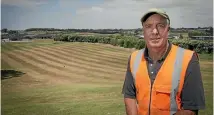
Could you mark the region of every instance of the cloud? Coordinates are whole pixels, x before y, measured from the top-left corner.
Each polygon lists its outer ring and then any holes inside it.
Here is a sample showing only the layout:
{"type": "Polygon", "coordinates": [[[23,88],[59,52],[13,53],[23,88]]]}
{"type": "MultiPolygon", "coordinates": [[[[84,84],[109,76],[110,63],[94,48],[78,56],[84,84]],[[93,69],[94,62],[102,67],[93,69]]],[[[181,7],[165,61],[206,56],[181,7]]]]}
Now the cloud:
{"type": "Polygon", "coordinates": [[[46,0],[2,0],[2,4],[5,5],[16,6],[21,7],[24,8],[22,7],[27,8],[33,8],[40,5],[46,4],[49,2],[46,0]]]}
{"type": "Polygon", "coordinates": [[[103,12],[104,9],[99,7],[94,6],[90,8],[83,8],[76,11],[76,14],[79,15],[84,15],[90,13],[94,13],[92,12],[96,13],[100,13],[103,12]]]}
{"type": "Polygon", "coordinates": [[[76,9],[77,8],[85,7],[87,5],[85,4],[77,1],[71,0],[59,0],[59,4],[61,8],[70,8],[68,7],[76,9]]]}
{"type": "Polygon", "coordinates": [[[51,1],[45,0],[2,0],[3,5],[15,6],[21,8],[21,10],[6,8],[2,10],[4,15],[3,18],[3,23],[7,24],[14,28],[46,27],[65,28],[91,28],[95,29],[104,28],[141,28],[140,18],[148,9],[156,7],[157,8],[161,8],[167,12],[170,18],[171,22],[171,27],[175,28],[180,27],[196,27],[213,26],[213,1],[211,0],[154,0],[89,0],[56,0],[51,1]],[[8,14],[8,9],[11,11],[8,14]],[[11,18],[11,21],[8,19],[11,18]]]}
{"type": "Polygon", "coordinates": [[[103,8],[97,7],[93,7],[91,8],[93,11],[102,12],[103,10],[103,8]]]}
{"type": "Polygon", "coordinates": [[[90,28],[95,27],[93,28],[111,27],[109,26],[120,28],[134,28],[141,27],[140,20],[141,16],[150,8],[154,8],[155,7],[164,9],[168,14],[171,20],[171,26],[174,27],[184,27],[213,26],[213,21],[212,0],[205,0],[207,1],[201,0],[188,1],[186,0],[103,0],[105,1],[101,4],[95,5],[97,6],[92,6],[89,8],[80,8],[76,10],[77,14],[75,20],[73,20],[75,24],[74,24],[76,28],[79,25],[90,28]],[[95,7],[99,8],[95,11],[91,8],[95,7]],[[103,13],[98,13],[97,14],[98,9],[101,9],[103,9],[99,11],[103,13]]]}

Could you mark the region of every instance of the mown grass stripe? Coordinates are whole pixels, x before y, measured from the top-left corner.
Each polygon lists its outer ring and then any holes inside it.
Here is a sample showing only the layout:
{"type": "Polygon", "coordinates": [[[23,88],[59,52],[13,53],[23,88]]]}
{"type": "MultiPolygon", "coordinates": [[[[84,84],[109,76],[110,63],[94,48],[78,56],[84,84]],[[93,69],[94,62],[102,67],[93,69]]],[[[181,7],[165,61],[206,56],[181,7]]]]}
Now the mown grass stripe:
{"type": "Polygon", "coordinates": [[[68,47],[64,48],[66,47],[61,48],[57,47],[56,49],[60,49],[67,52],[73,53],[78,55],[87,56],[89,55],[93,57],[98,57],[102,56],[102,59],[117,60],[126,61],[129,56],[129,54],[125,55],[117,55],[111,53],[113,52],[106,52],[104,49],[102,52],[94,50],[91,50],[90,47],[85,47],[87,48],[83,47],[78,47],[80,48],[76,47],[68,47]]]}
{"type": "Polygon", "coordinates": [[[83,57],[76,55],[69,54],[69,53],[57,50],[54,51],[54,49],[46,50],[38,48],[34,48],[34,50],[46,53],[49,55],[54,55],[52,56],[59,57],[61,55],[63,55],[63,57],[61,57],[61,59],[69,61],[78,61],[78,63],[84,64],[89,62],[93,65],[90,66],[96,66],[99,62],[100,66],[101,67],[102,67],[106,65],[110,66],[108,67],[120,68],[120,69],[122,68],[121,65],[119,65],[111,63],[109,65],[109,62],[105,62],[101,60],[99,60],[93,59],[89,57],[83,57]]]}
{"type": "MultiPolygon", "coordinates": [[[[59,50],[61,51],[57,53],[63,52],[67,52],[66,53],[72,54],[72,56],[77,55],[81,58],[86,58],[90,57],[92,59],[101,62],[99,63],[108,62],[109,65],[112,65],[118,67],[118,65],[125,65],[127,64],[128,56],[126,57],[121,58],[119,55],[118,57],[120,57],[120,58],[116,58],[117,56],[113,56],[112,54],[112,58],[111,56],[110,58],[108,54],[102,55],[96,53],[92,51],[90,52],[79,49],[80,50],[73,49],[75,50],[67,50],[63,48],[60,50],[59,48],[58,52],[59,50]],[[101,57],[103,58],[100,58],[101,57]]],[[[46,48],[49,49],[51,48],[46,48]]],[[[121,66],[120,67],[121,69],[121,66]]]]}
{"type": "Polygon", "coordinates": [[[40,74],[39,72],[34,70],[31,68],[26,68],[25,64],[24,66],[20,61],[17,61],[13,59],[15,57],[12,58],[6,54],[2,53],[2,58],[4,58],[4,59],[8,64],[10,66],[14,68],[18,68],[15,70],[17,70],[21,71],[25,73],[29,76],[33,78],[40,79],[44,79],[44,77],[45,79],[44,74],[40,74]]]}
{"type": "MultiPolygon", "coordinates": [[[[65,45],[63,44],[59,46],[58,44],[58,46],[54,46],[54,50],[56,48],[61,48],[62,46],[64,51],[66,49],[64,48],[70,47],[68,48],[72,47],[74,49],[78,50],[83,48],[85,51],[85,49],[88,50],[87,52],[81,54],[88,54],[93,53],[93,55],[97,56],[101,56],[107,58],[108,60],[108,58],[112,60],[125,60],[123,61],[127,60],[128,55],[124,57],[120,58],[117,58],[122,56],[117,55],[117,56],[110,54],[113,52],[106,54],[108,53],[100,52],[96,52],[96,50],[91,50],[89,51],[88,49],[92,48],[90,47],[86,48],[84,47],[88,45],[81,46],[79,45],[78,47],[78,44],[72,43],[70,45],[68,44],[65,45]],[[77,44],[77,48],[76,46],[77,44]]],[[[33,46],[29,47],[31,46],[25,46],[25,48],[27,47],[27,49],[30,49],[36,47],[48,47],[46,46],[33,46]]],[[[14,47],[10,49],[23,49],[23,47],[19,47],[14,45],[15,46],[11,46],[14,47]]],[[[49,47],[52,48],[53,44],[52,46],[49,47]]],[[[81,53],[80,50],[79,53],[81,53]]],[[[83,51],[82,49],[81,51],[83,51]]],[[[92,47],[92,44],[91,45],[92,47]]]]}
{"type": "MultiPolygon", "coordinates": [[[[101,47],[94,47],[97,45],[83,45],[79,46],[79,48],[74,48],[78,50],[79,49],[84,49],[85,52],[94,52],[98,54],[109,54],[111,56],[115,56],[115,53],[117,56],[121,56],[124,57],[130,54],[130,52],[124,53],[125,52],[122,53],[118,51],[118,52],[113,51],[109,51],[106,49],[100,46],[101,47]]],[[[64,49],[69,49],[73,48],[72,45],[70,46],[63,46],[64,49]]]]}
{"type": "Polygon", "coordinates": [[[6,69],[13,69],[13,66],[10,66],[8,62],[5,58],[6,57],[1,56],[1,70],[6,69]]]}
{"type": "MultiPolygon", "coordinates": [[[[69,44],[63,45],[59,45],[59,47],[67,48],[71,48],[76,47],[78,49],[82,49],[80,48],[87,49],[92,49],[90,50],[94,52],[98,51],[99,53],[103,53],[101,52],[104,51],[108,52],[108,49],[104,47],[105,45],[98,44],[88,43],[83,43],[79,42],[81,43],[76,42],[72,42],[69,44]]],[[[127,56],[128,55],[132,52],[125,50],[127,49],[121,49],[123,52],[122,54],[119,50],[117,53],[116,51],[117,55],[126,56],[126,53],[124,54],[124,51],[127,52],[127,56]]],[[[111,53],[115,53],[115,51],[110,51],[111,53]]],[[[57,45],[56,49],[58,47],[57,45]]],[[[51,45],[50,47],[52,47],[51,45]]],[[[108,47],[110,47],[109,45],[108,47]]],[[[114,54],[113,56],[115,56],[114,54]]]]}
{"type": "MultiPolygon", "coordinates": [[[[90,75],[91,70],[88,68],[85,67],[87,66],[83,67],[83,66],[78,68],[77,66],[66,66],[61,63],[58,63],[53,60],[50,60],[45,57],[47,56],[42,57],[35,54],[37,53],[22,51],[15,51],[18,53],[21,55],[22,55],[27,58],[39,63],[45,64],[46,65],[57,69],[63,71],[61,72],[66,72],[72,74],[74,72],[80,74],[87,73],[85,74],[89,73],[90,75]]],[[[108,75],[112,73],[104,71],[102,71],[102,72],[96,69],[95,68],[95,72],[94,70],[92,75],[97,75],[101,74],[106,76],[110,76],[108,75]]],[[[117,75],[116,73],[115,75],[117,75]]]]}
{"type": "MultiPolygon", "coordinates": [[[[34,46],[33,47],[29,48],[29,46],[27,46],[27,50],[28,48],[31,49],[31,48],[38,48],[39,47],[40,48],[40,47],[47,47],[47,46],[36,46],[36,47],[34,46]]],[[[16,49],[17,46],[13,46],[14,49],[16,49]]],[[[117,69],[121,71],[121,67],[117,69]]],[[[26,47],[22,47],[22,50],[23,48],[26,48],[26,47]]],[[[112,66],[111,67],[109,66],[109,68],[112,68],[112,66]]],[[[105,67],[105,66],[101,66],[101,67],[105,67]]],[[[123,71],[125,73],[125,69],[123,71]]],[[[61,47],[61,46],[58,46],[58,47],[61,47]]],[[[113,70],[116,70],[113,68],[113,70]]],[[[94,75],[91,75],[91,76],[94,76],[94,75]]],[[[113,66],[114,68],[115,66],[113,66]]],[[[124,76],[123,74],[122,76],[124,76]]],[[[69,46],[70,47],[70,45],[69,46]]],[[[66,45],[67,46],[67,45],[66,45]]],[[[51,46],[52,47],[52,46],[51,46]]],[[[53,47],[54,48],[54,47],[53,47]]],[[[96,65],[95,65],[96,66],[96,65]]],[[[121,75],[120,76],[121,76],[121,75]]],[[[122,78],[123,78],[123,77],[122,78]]]]}
{"type": "MultiPolygon", "coordinates": [[[[75,47],[71,50],[69,50],[71,49],[67,50],[63,47],[53,47],[55,48],[47,47],[39,47],[47,50],[54,50],[59,52],[57,53],[63,52],[67,54],[70,53],[78,55],[80,55],[94,57],[94,58],[102,56],[102,59],[109,59],[109,61],[114,60],[126,61],[125,62],[127,61],[127,57],[123,57],[119,56],[116,57],[115,55],[110,56],[108,56],[112,54],[97,54],[95,50],[93,52],[93,50],[89,52],[88,51],[84,51],[84,49],[81,50],[81,46],[79,49],[79,47],[75,47]],[[78,51],[75,50],[78,49],[78,51]]],[[[89,47],[88,49],[90,49],[89,47]]]]}
{"type": "Polygon", "coordinates": [[[34,49],[30,50],[22,49],[23,51],[30,52],[32,54],[34,54],[40,57],[48,60],[51,61],[61,64],[67,67],[67,66],[72,67],[78,68],[80,69],[84,69],[88,71],[94,71],[105,74],[110,74],[115,73],[113,74],[119,75],[117,74],[122,72],[120,71],[115,71],[115,70],[111,68],[110,70],[109,68],[107,72],[106,69],[106,68],[95,67],[91,66],[91,63],[80,64],[75,62],[74,60],[73,62],[69,61],[63,60],[60,58],[64,56],[62,55],[59,56],[61,57],[56,57],[52,55],[47,55],[49,54],[38,51],[32,50],[34,49]]]}
{"type": "MultiPolygon", "coordinates": [[[[80,51],[84,51],[83,55],[84,54],[92,54],[96,56],[101,56],[105,58],[120,59],[122,60],[127,59],[128,55],[129,56],[129,53],[127,53],[127,55],[119,55],[115,56],[115,54],[110,54],[115,52],[107,53],[103,52],[105,51],[104,49],[102,52],[98,52],[96,51],[101,49],[100,48],[92,50],[90,49],[94,47],[91,45],[92,46],[83,45],[83,46],[75,44],[76,43],[72,43],[69,45],[65,45],[59,46],[52,48],[54,47],[43,47],[45,48],[54,49],[58,49],[68,51],[76,51],[76,50],[80,51]],[[88,51],[85,51],[86,50],[88,51]]],[[[42,47],[44,46],[40,46],[38,47],[42,47]]]]}
{"type": "MultiPolygon", "coordinates": [[[[104,69],[106,69],[104,65],[103,67],[98,66],[100,67],[98,68],[103,68],[104,67],[104,69]]],[[[114,68],[110,67],[112,70],[116,70],[114,68]]],[[[116,73],[121,72],[119,71],[115,72],[113,73],[116,73]]],[[[121,70],[120,68],[119,70],[121,70]]],[[[28,50],[28,47],[27,48],[28,50]]],[[[22,47],[22,49],[23,49],[23,48],[22,47]]],[[[84,63],[83,62],[83,64],[84,64],[84,63]]],[[[95,64],[95,66],[96,66],[96,65],[95,64]]],[[[109,71],[109,68],[108,69],[109,71]]],[[[124,71],[125,73],[125,70],[124,71]]],[[[123,76],[123,75],[122,74],[122,76],[123,76]]]]}
{"type": "Polygon", "coordinates": [[[17,61],[22,63],[25,66],[27,66],[31,68],[35,71],[37,71],[42,74],[46,74],[52,76],[54,78],[68,80],[69,82],[69,80],[73,81],[71,80],[75,81],[77,79],[70,79],[71,77],[74,78],[79,78],[84,77],[85,81],[86,80],[90,78],[83,76],[85,75],[75,73],[69,74],[68,74],[65,72],[63,73],[59,70],[50,66],[49,66],[39,63],[36,62],[23,56],[14,54],[15,53],[8,53],[7,56],[17,61]]]}
{"type": "MultiPolygon", "coordinates": [[[[62,43],[58,44],[48,43],[32,42],[28,43],[23,43],[15,42],[17,43],[13,42],[8,42],[3,44],[2,42],[2,52],[9,51],[20,50],[24,47],[28,47],[28,49],[29,49],[40,46],[45,47],[53,47],[64,46],[68,45],[67,46],[71,44],[69,43],[62,43]]],[[[75,44],[73,45],[77,45],[79,44],[75,44]]]]}
{"type": "Polygon", "coordinates": [[[29,60],[29,63],[34,64],[37,66],[39,66],[41,69],[43,66],[43,69],[47,69],[47,71],[60,75],[65,75],[63,76],[69,77],[67,79],[71,77],[71,75],[77,74],[74,76],[76,77],[72,76],[72,78],[82,79],[85,78],[89,79],[93,78],[94,79],[96,78],[97,80],[100,79],[112,79],[112,76],[108,74],[105,74],[97,72],[91,72],[83,69],[79,69],[74,67],[70,67],[64,68],[61,65],[39,57],[33,54],[30,54],[29,52],[28,52],[17,51],[13,53],[19,54],[18,56],[24,60],[29,60]],[[82,77],[77,77],[80,75],[82,75],[82,77]],[[97,77],[95,77],[96,75],[97,77]]]}
{"type": "Polygon", "coordinates": [[[122,48],[118,46],[114,46],[109,44],[97,43],[93,43],[79,42],[75,43],[77,44],[81,44],[82,47],[83,45],[86,46],[93,46],[95,48],[102,48],[99,50],[106,50],[114,52],[121,52],[121,54],[128,52],[127,53],[133,52],[129,50],[131,49],[126,48],[122,48]]]}

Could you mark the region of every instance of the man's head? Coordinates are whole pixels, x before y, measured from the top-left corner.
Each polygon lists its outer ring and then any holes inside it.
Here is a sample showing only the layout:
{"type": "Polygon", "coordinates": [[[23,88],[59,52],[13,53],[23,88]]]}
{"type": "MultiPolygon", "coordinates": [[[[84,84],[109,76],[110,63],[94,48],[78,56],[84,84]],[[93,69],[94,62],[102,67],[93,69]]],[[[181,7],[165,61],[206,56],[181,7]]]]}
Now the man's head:
{"type": "Polygon", "coordinates": [[[143,25],[144,38],[146,42],[147,47],[154,48],[158,48],[165,47],[167,43],[168,39],[168,34],[170,21],[168,16],[163,10],[157,9],[150,9],[141,19],[142,27],[143,25]]]}

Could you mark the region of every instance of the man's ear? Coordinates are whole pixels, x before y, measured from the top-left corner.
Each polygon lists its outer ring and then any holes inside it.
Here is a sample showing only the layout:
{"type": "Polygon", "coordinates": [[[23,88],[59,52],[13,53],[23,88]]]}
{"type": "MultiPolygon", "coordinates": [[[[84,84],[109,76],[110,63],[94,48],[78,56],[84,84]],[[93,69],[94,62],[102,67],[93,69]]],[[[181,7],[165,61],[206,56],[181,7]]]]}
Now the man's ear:
{"type": "Polygon", "coordinates": [[[168,28],[168,32],[170,29],[170,25],[168,28]]]}

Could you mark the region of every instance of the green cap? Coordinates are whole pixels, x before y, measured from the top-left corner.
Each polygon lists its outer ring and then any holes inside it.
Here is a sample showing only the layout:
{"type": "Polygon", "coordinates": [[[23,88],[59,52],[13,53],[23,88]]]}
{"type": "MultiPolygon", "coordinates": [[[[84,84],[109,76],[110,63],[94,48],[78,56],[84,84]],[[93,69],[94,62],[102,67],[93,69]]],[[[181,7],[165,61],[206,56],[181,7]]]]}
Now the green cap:
{"type": "Polygon", "coordinates": [[[142,16],[141,21],[142,23],[146,21],[148,17],[149,17],[153,14],[158,14],[164,17],[169,20],[169,24],[170,22],[169,16],[166,14],[166,12],[161,9],[153,8],[151,9],[149,9],[147,13],[146,13],[142,16]]]}

